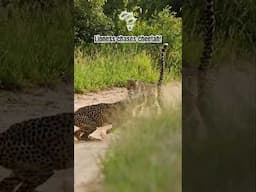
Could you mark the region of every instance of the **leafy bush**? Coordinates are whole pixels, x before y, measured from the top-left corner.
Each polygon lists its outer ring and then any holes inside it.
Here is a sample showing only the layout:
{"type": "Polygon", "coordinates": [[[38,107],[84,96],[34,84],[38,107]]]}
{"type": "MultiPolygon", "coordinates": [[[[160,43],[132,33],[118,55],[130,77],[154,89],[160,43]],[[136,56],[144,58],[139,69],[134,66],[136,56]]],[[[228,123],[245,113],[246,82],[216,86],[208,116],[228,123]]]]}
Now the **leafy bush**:
{"type": "Polygon", "coordinates": [[[169,10],[174,10],[170,7],[173,5],[175,10],[179,9],[180,5],[180,0],[176,1],[177,0],[169,1],[165,0],[163,1],[161,0],[149,2],[148,0],[138,0],[134,1],[120,0],[97,0],[93,1],[85,0],[75,0],[74,14],[75,20],[75,39],[77,44],[84,43],[92,43],[93,36],[97,34],[118,35],[122,34],[126,32],[125,27],[123,22],[119,20],[119,15],[122,11],[126,10],[134,13],[136,17],[140,20],[146,21],[149,19],[156,18],[163,9],[167,7],[166,12],[172,12],[169,10]]]}
{"type": "Polygon", "coordinates": [[[101,7],[105,4],[105,0],[96,0],[92,1],[86,0],[75,0],[74,15],[74,21],[75,39],[75,43],[78,44],[86,42],[89,43],[93,42],[93,35],[100,34],[104,34],[106,33],[111,34],[111,30],[112,26],[111,20],[103,13],[103,8],[101,7]]]}

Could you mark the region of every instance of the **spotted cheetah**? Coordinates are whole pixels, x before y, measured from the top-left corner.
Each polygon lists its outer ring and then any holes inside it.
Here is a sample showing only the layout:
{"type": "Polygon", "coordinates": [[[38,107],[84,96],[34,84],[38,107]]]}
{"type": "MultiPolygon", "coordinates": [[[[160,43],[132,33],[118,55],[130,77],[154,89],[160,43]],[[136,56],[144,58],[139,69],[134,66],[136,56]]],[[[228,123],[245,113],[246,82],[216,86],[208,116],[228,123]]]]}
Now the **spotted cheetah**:
{"type": "Polygon", "coordinates": [[[14,192],[16,188],[16,192],[33,192],[37,187],[45,182],[53,175],[55,170],[70,168],[72,168],[74,163],[73,158],[73,113],[63,113],[55,115],[32,119],[11,125],[5,132],[0,133],[0,165],[8,169],[12,170],[12,174],[0,181],[0,192],[14,192]]]}
{"type": "Polygon", "coordinates": [[[112,103],[101,103],[89,106],[87,106],[80,108],[76,111],[75,110],[74,119],[74,125],[80,128],[74,133],[75,138],[79,140],[88,140],[88,136],[98,128],[96,127],[101,127],[105,125],[108,125],[113,123],[113,121],[117,121],[121,119],[121,117],[125,111],[126,109],[126,101],[118,101],[120,102],[112,103]]]}

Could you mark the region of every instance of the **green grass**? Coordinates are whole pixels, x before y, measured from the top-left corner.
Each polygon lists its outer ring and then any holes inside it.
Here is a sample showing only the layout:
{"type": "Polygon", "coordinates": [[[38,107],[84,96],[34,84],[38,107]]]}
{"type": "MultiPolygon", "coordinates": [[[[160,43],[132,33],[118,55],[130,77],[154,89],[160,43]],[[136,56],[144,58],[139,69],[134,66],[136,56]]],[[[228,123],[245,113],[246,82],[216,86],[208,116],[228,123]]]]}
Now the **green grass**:
{"type": "Polygon", "coordinates": [[[94,56],[89,56],[81,51],[76,51],[75,58],[75,82],[74,86],[76,92],[93,91],[104,88],[115,86],[124,86],[128,80],[132,79],[141,80],[145,82],[153,83],[157,81],[159,74],[158,70],[155,66],[155,62],[159,62],[152,59],[150,55],[143,51],[137,54],[136,51],[119,51],[121,50],[115,51],[113,47],[111,50],[105,51],[95,52],[94,56]]]}
{"type": "Polygon", "coordinates": [[[73,53],[73,42],[72,19],[70,9],[64,5],[47,12],[38,11],[28,13],[21,9],[12,9],[12,18],[1,17],[0,22],[0,83],[2,87],[11,89],[16,88],[20,88],[34,86],[44,86],[57,84],[55,83],[61,80],[61,75],[63,74],[70,79],[73,77],[73,53]]]}
{"type": "Polygon", "coordinates": [[[143,192],[162,192],[166,191],[179,192],[181,191],[181,111],[180,106],[176,109],[171,109],[159,117],[158,118],[154,117],[146,119],[143,118],[135,120],[135,122],[128,124],[120,130],[120,138],[113,145],[109,152],[107,153],[106,158],[103,162],[103,172],[105,176],[104,185],[105,192],[132,192],[136,191],[143,192]]]}

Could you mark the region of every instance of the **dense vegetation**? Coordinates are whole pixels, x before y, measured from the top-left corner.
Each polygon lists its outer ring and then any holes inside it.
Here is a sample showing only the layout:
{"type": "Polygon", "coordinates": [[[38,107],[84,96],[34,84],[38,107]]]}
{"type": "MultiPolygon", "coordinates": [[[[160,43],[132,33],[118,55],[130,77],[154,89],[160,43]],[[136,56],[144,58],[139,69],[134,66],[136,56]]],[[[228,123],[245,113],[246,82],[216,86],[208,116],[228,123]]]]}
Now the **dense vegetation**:
{"type": "Polygon", "coordinates": [[[69,80],[73,80],[73,43],[72,16],[70,5],[63,3],[57,9],[55,8],[45,10],[40,8],[32,8],[26,4],[21,7],[1,7],[0,26],[0,84],[1,88],[12,89],[33,86],[42,86],[54,85],[58,82],[60,82],[63,77],[69,80]]]}
{"type": "Polygon", "coordinates": [[[130,79],[137,79],[152,83],[157,81],[158,73],[160,50],[161,44],[93,44],[93,37],[98,34],[103,35],[163,35],[163,42],[168,42],[170,46],[166,56],[167,74],[165,80],[170,79],[179,78],[181,69],[181,18],[177,18],[170,7],[172,5],[167,1],[155,1],[150,3],[147,1],[133,1],[101,0],[91,1],[75,0],[75,42],[76,46],[75,51],[75,91],[79,92],[83,91],[94,90],[114,86],[120,86],[125,85],[126,81],[130,79]],[[125,10],[133,12],[137,20],[132,31],[128,31],[125,22],[119,19],[119,14],[125,10]]]}

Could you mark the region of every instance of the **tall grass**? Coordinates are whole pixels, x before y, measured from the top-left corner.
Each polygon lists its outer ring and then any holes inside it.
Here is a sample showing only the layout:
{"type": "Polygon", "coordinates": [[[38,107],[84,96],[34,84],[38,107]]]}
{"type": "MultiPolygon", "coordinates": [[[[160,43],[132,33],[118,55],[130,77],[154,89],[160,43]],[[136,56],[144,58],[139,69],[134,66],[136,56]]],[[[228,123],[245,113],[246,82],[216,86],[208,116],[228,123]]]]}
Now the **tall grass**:
{"type": "Polygon", "coordinates": [[[96,90],[100,88],[105,88],[113,86],[121,86],[125,85],[126,81],[130,79],[138,79],[143,80],[147,82],[155,82],[158,76],[158,72],[155,70],[153,68],[152,62],[150,58],[145,52],[135,55],[131,53],[117,52],[119,53],[101,54],[99,52],[95,58],[86,56],[76,56],[75,61],[76,61],[75,70],[75,91],[79,92],[85,90],[96,90]]]}
{"type": "Polygon", "coordinates": [[[0,81],[2,88],[20,88],[29,86],[48,85],[52,85],[61,80],[61,76],[64,75],[71,80],[73,76],[73,42],[72,19],[71,8],[65,5],[64,5],[49,11],[34,10],[36,11],[29,12],[24,9],[13,8],[11,17],[6,17],[2,16],[0,19],[0,81]]]}
{"type": "Polygon", "coordinates": [[[162,192],[166,191],[179,192],[181,191],[181,111],[179,106],[177,109],[171,109],[159,117],[144,118],[135,120],[131,123],[120,128],[120,137],[113,145],[109,152],[107,153],[106,158],[103,163],[103,172],[105,176],[104,185],[105,192],[132,192],[136,191],[145,192],[162,192]]]}
{"type": "MultiPolygon", "coordinates": [[[[145,51],[140,52],[135,49],[129,48],[118,48],[107,46],[103,46],[102,48],[94,49],[90,50],[90,51],[94,50],[95,52],[91,55],[82,50],[77,49],[75,55],[75,92],[91,91],[114,86],[124,86],[128,80],[132,79],[137,80],[141,80],[145,82],[151,83],[155,83],[157,81],[159,74],[158,69],[159,65],[159,61],[153,59],[151,55],[145,51]]],[[[167,73],[165,80],[171,77],[167,73]]]]}

